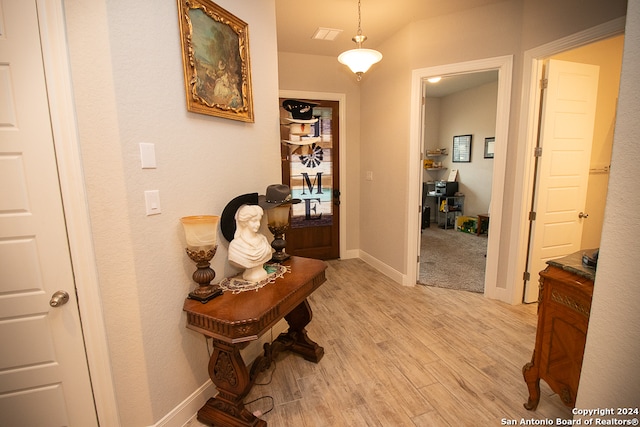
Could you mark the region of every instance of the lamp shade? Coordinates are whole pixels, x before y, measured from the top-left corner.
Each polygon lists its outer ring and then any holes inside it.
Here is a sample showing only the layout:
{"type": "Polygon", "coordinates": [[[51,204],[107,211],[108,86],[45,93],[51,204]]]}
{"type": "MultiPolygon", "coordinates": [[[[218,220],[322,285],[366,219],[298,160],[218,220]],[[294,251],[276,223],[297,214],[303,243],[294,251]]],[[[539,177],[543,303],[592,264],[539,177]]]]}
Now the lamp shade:
{"type": "Polygon", "coordinates": [[[371,49],[355,48],[341,53],[338,57],[339,62],[349,67],[353,73],[365,73],[374,64],[382,60],[382,54],[375,50],[371,49]]]}
{"type": "Polygon", "coordinates": [[[288,225],[289,221],[289,213],[291,205],[289,204],[285,204],[274,208],[268,209],[266,211],[268,219],[268,225],[271,227],[283,227],[288,225]]]}
{"type": "Polygon", "coordinates": [[[189,216],[181,218],[181,222],[183,226],[187,242],[189,248],[209,249],[215,246],[217,241],[217,228],[220,218],[219,216],[204,215],[200,216],[189,216]]]}

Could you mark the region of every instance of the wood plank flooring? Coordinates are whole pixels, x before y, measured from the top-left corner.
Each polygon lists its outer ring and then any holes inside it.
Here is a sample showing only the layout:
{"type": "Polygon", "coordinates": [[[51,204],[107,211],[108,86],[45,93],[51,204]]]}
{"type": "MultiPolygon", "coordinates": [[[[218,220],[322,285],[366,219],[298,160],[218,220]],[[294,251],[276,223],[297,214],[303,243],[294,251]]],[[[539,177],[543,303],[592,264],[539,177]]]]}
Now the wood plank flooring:
{"type": "MultiPolygon", "coordinates": [[[[279,354],[276,365],[260,375],[257,382],[269,384],[255,386],[247,398],[247,402],[263,396],[272,396],[274,409],[261,416],[271,427],[370,426],[500,426],[503,420],[544,419],[571,419],[571,413],[545,383],[541,380],[541,401],[535,413],[522,408],[529,394],[521,372],[522,366],[531,359],[535,339],[536,305],[513,306],[487,299],[480,294],[425,286],[407,287],[396,284],[359,259],[328,262],[327,282],[309,298],[314,317],[307,329],[309,336],[325,348],[324,358],[316,365],[290,353],[279,354]]],[[[249,410],[264,412],[273,405],[268,397],[248,405],[249,410]]]]}

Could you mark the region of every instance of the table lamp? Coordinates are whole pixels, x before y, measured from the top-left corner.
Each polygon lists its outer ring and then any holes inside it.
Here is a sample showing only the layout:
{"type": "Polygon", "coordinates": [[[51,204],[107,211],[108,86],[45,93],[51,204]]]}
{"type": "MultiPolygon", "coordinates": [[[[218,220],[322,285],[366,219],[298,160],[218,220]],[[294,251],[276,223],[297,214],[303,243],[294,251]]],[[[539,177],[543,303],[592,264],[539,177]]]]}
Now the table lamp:
{"type": "Polygon", "coordinates": [[[197,268],[192,277],[195,282],[198,283],[198,287],[189,294],[189,298],[195,299],[204,303],[217,296],[223,293],[221,289],[217,284],[210,283],[215,277],[215,271],[210,268],[210,262],[217,250],[217,228],[220,218],[219,216],[203,215],[198,216],[187,216],[180,219],[183,226],[187,244],[186,252],[190,259],[195,262],[197,268]]]}
{"type": "Polygon", "coordinates": [[[266,210],[267,216],[268,228],[274,236],[271,246],[275,251],[270,261],[278,263],[282,262],[289,258],[290,256],[284,252],[286,246],[286,242],[284,238],[284,234],[289,227],[289,215],[291,206],[290,202],[282,205],[272,208],[266,210]]]}

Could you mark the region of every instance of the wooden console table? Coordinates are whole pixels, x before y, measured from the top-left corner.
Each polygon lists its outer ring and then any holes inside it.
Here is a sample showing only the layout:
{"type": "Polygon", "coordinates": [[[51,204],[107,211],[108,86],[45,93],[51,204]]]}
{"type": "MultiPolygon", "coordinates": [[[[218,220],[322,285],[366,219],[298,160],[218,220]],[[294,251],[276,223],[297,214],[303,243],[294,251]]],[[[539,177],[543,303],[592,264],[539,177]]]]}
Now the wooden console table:
{"type": "Polygon", "coordinates": [[[320,260],[292,257],[283,264],[292,269],[282,277],[256,291],[250,291],[234,294],[227,292],[205,304],[195,300],[187,299],[184,304],[184,310],[187,314],[187,327],[212,338],[214,349],[208,365],[208,372],[218,391],[217,395],[209,400],[198,412],[198,421],[218,426],[240,427],[245,426],[267,426],[266,422],[256,417],[244,407],[244,399],[251,389],[258,373],[268,367],[273,353],[285,349],[300,354],[307,360],[317,363],[324,354],[324,349],[308,338],[305,327],[312,320],[312,312],[307,299],[325,280],[326,264],[320,260]],[[280,335],[271,345],[265,344],[265,354],[257,358],[248,369],[239,351],[271,328],[283,318],[289,323],[289,331],[280,335]]]}
{"type": "Polygon", "coordinates": [[[535,410],[540,400],[540,379],[544,379],[554,392],[558,394],[565,405],[574,408],[582,364],[594,285],[595,271],[581,264],[582,251],[560,259],[548,261],[548,267],[540,273],[540,288],[538,306],[538,321],[535,345],[532,360],[523,367],[523,375],[529,391],[529,397],[524,406],[529,410],[535,410]]]}

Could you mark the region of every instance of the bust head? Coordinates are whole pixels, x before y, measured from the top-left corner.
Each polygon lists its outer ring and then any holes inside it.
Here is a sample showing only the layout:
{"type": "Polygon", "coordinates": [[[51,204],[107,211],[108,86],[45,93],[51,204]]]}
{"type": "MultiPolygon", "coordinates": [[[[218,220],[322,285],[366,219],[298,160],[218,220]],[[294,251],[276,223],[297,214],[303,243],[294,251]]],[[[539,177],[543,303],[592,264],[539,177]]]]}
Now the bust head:
{"type": "Polygon", "coordinates": [[[235,214],[236,224],[236,231],[234,235],[234,239],[229,243],[228,258],[230,263],[238,267],[246,269],[243,275],[243,279],[251,281],[257,281],[261,280],[267,276],[266,269],[265,271],[262,265],[271,258],[272,253],[272,249],[266,237],[258,232],[259,231],[263,214],[263,209],[257,205],[242,205],[235,214]]]}
{"type": "Polygon", "coordinates": [[[253,237],[254,234],[257,234],[260,227],[262,217],[264,213],[263,209],[257,205],[242,205],[235,214],[236,226],[236,231],[234,235],[234,240],[237,238],[242,238],[253,237]]]}

